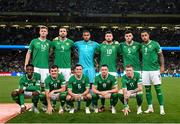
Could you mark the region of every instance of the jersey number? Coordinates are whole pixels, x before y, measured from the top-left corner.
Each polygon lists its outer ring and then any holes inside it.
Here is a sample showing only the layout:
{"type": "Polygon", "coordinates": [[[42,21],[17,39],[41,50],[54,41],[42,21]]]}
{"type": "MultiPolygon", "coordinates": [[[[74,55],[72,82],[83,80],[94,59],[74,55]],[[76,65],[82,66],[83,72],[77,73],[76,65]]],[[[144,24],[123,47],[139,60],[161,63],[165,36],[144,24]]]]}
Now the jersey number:
{"type": "Polygon", "coordinates": [[[107,53],[108,55],[112,54],[112,49],[107,49],[107,53]]]}

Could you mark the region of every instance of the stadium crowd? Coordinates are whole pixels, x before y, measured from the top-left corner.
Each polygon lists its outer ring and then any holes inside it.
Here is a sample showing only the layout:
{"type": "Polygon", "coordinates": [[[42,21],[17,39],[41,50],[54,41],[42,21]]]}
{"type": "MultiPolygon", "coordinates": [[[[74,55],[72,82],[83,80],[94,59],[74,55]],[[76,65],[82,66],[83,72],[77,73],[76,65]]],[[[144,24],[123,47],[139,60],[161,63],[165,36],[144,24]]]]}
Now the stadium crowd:
{"type": "Polygon", "coordinates": [[[176,0],[156,0],[152,2],[153,1],[147,0],[138,0],[138,2],[134,2],[133,0],[103,0],[103,4],[102,1],[90,0],[84,0],[78,1],[80,0],[72,0],[74,1],[68,0],[52,0],[54,1],[44,0],[42,2],[38,0],[30,0],[32,1],[24,0],[16,0],[18,1],[10,0],[0,0],[0,8],[1,12],[14,12],[12,11],[20,12],[24,11],[43,12],[58,12],[61,14],[67,15],[76,14],[82,15],[94,13],[92,14],[123,14],[121,13],[126,14],[131,13],[129,14],[148,13],[160,13],[164,14],[164,13],[168,14],[175,13],[180,13],[180,1],[176,0]]]}

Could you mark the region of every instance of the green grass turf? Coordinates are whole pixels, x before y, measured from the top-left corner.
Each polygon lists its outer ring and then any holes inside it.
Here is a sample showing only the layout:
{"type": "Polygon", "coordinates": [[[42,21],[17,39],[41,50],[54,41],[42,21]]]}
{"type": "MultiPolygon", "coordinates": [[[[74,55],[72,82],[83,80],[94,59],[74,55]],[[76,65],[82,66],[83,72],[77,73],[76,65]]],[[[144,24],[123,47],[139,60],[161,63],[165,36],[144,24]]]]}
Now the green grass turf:
{"type": "MultiPolygon", "coordinates": [[[[106,100],[106,111],[103,113],[97,113],[99,114],[92,113],[88,115],[85,114],[84,109],[84,103],[82,103],[81,108],[81,110],[73,114],[73,115],[66,112],[62,115],[58,115],[58,107],[59,105],[57,103],[57,111],[52,114],[53,115],[48,115],[43,112],[39,114],[35,114],[31,112],[27,112],[18,116],[15,118],[9,121],[9,122],[13,123],[36,123],[34,122],[39,123],[44,122],[48,123],[52,122],[56,123],[61,122],[66,123],[70,123],[74,122],[79,123],[112,123],[128,123],[133,122],[138,123],[149,123],[153,122],[155,123],[160,122],[164,123],[173,122],[179,122],[180,124],[180,92],[179,94],[180,88],[180,78],[163,78],[163,83],[162,87],[164,95],[165,101],[165,107],[166,115],[162,116],[159,113],[159,107],[154,88],[152,88],[153,94],[153,101],[155,112],[151,114],[147,114],[143,113],[142,115],[136,115],[136,100],[134,99],[130,100],[129,105],[130,103],[130,108],[132,112],[127,116],[124,116],[121,110],[123,107],[119,100],[118,104],[116,106],[117,114],[113,115],[109,110],[109,100],[106,100]]],[[[6,103],[13,102],[10,97],[10,92],[15,88],[17,88],[18,82],[18,77],[0,77],[0,103],[6,103]]],[[[144,94],[144,99],[142,107],[143,111],[147,109],[147,103],[144,94]]]]}

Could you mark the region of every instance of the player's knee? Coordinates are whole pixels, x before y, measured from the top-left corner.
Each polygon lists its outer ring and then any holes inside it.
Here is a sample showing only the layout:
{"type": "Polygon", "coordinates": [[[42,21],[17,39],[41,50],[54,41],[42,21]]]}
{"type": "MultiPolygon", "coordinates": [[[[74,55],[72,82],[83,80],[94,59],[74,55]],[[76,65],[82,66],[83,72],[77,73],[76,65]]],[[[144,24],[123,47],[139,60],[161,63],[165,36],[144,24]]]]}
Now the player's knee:
{"type": "Polygon", "coordinates": [[[24,92],[24,90],[23,89],[19,89],[19,94],[23,94],[24,92]]]}
{"type": "Polygon", "coordinates": [[[12,97],[15,97],[19,95],[19,92],[17,91],[12,91],[11,94],[12,97]]]}
{"type": "Polygon", "coordinates": [[[69,95],[67,95],[66,98],[67,101],[70,101],[71,100],[71,96],[69,95]]]}

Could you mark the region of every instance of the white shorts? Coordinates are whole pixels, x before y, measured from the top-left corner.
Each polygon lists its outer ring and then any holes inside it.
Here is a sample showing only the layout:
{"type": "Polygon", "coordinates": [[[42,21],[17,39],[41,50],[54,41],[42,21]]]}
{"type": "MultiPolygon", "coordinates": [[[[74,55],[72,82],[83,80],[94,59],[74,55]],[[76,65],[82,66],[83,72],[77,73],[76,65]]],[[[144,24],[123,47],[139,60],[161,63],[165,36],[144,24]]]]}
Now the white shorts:
{"type": "Polygon", "coordinates": [[[68,81],[71,75],[71,69],[69,68],[59,68],[59,73],[62,73],[64,77],[66,82],[68,81]]]}
{"type": "Polygon", "coordinates": [[[41,81],[43,84],[46,78],[49,74],[49,69],[45,69],[34,67],[34,72],[39,73],[41,76],[41,81]]]}
{"type": "Polygon", "coordinates": [[[27,98],[31,98],[32,97],[32,93],[34,93],[29,91],[24,91],[24,97],[27,98]]]}
{"type": "Polygon", "coordinates": [[[151,82],[154,86],[155,85],[161,84],[161,77],[159,69],[158,71],[142,71],[142,79],[143,85],[147,86],[145,85],[151,85],[151,82]]]}

